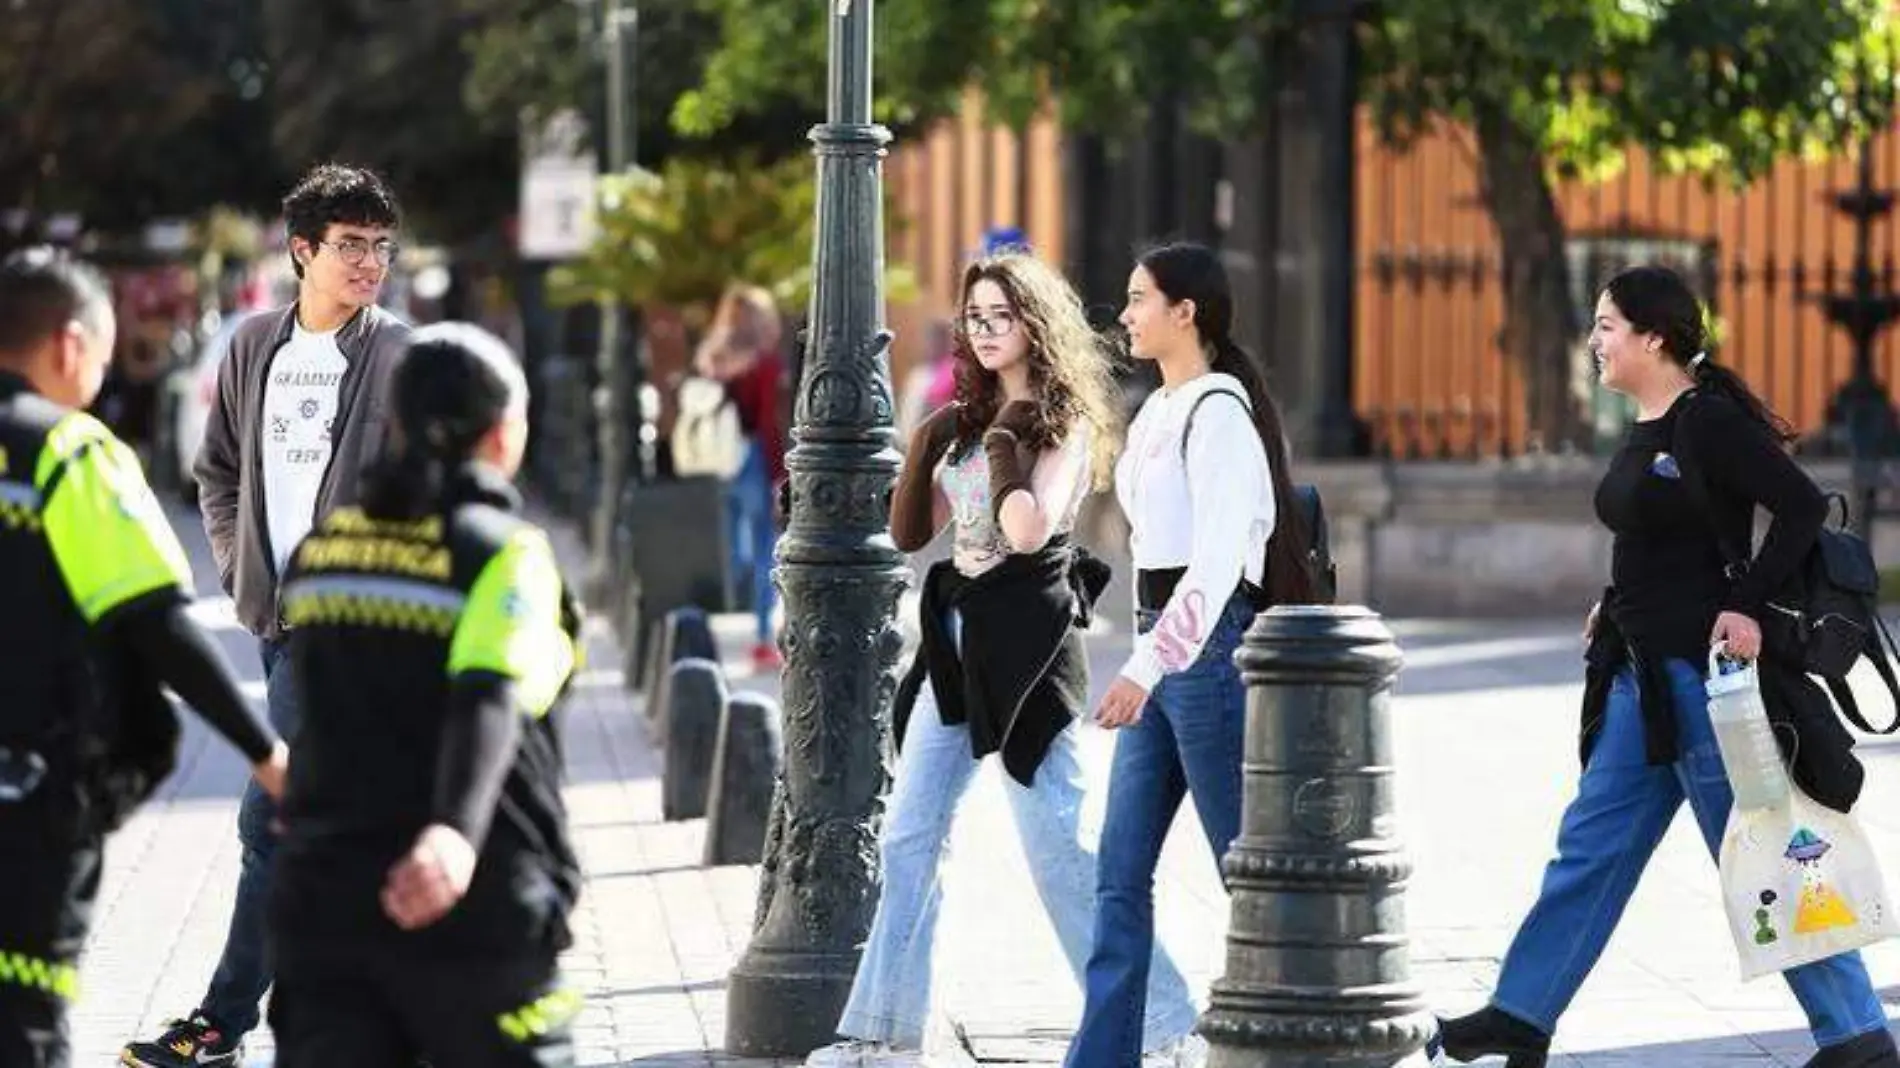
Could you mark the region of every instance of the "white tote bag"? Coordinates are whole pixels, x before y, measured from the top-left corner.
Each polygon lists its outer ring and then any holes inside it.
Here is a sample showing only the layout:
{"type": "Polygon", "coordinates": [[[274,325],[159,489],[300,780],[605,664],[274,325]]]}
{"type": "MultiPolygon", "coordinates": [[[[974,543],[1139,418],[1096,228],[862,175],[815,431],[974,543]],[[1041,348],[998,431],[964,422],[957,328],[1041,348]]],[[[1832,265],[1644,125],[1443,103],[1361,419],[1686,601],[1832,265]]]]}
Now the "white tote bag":
{"type": "Polygon", "coordinates": [[[1727,823],[1718,859],[1723,900],[1745,980],[1776,973],[1875,943],[1900,933],[1871,843],[1856,819],[1814,802],[1790,781],[1779,759],[1753,667],[1721,668],[1712,653],[1709,684],[1710,709],[1723,759],[1737,785],[1738,802],[1727,823]],[[1773,755],[1763,760],[1762,739],[1773,755]]]}

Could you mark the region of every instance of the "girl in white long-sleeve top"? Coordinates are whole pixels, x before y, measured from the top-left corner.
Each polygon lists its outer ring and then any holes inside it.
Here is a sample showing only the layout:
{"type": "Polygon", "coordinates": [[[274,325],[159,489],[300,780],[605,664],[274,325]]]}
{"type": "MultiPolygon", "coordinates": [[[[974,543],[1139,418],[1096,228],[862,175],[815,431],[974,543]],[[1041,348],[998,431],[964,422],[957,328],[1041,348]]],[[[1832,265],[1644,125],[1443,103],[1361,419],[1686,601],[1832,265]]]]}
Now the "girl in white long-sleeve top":
{"type": "Polygon", "coordinates": [[[1179,243],[1148,252],[1131,274],[1124,324],[1135,357],[1156,362],[1163,381],[1134,419],[1116,473],[1117,497],[1130,522],[1140,637],[1095,714],[1100,726],[1120,731],[1113,760],[1098,871],[1096,938],[1087,973],[1085,1012],[1066,1063],[1072,1068],[1127,1068],[1140,1062],[1140,1022],[1154,929],[1152,881],[1165,836],[1183,799],[1191,795],[1217,862],[1239,832],[1245,689],[1231,657],[1254,615],[1269,604],[1314,602],[1318,588],[1302,550],[1306,540],[1293,495],[1278,412],[1252,359],[1231,339],[1233,303],[1227,276],[1215,253],[1203,246],[1179,243]]]}

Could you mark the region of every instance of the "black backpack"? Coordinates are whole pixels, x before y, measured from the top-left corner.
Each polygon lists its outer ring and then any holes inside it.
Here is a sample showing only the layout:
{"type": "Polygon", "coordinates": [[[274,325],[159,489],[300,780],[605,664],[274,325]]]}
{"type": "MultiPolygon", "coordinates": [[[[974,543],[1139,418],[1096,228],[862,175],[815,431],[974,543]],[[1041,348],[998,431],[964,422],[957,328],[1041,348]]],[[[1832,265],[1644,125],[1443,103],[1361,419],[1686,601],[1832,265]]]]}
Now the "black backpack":
{"type": "MultiPolygon", "coordinates": [[[[1844,494],[1829,493],[1829,516],[1838,501],[1842,518],[1838,527],[1825,525],[1788,585],[1770,597],[1760,624],[1764,649],[1781,662],[1797,665],[1823,681],[1845,719],[1863,732],[1885,735],[1900,731],[1900,685],[1889,657],[1900,656],[1900,649],[1878,614],[1879,572],[1866,541],[1850,529],[1849,504],[1844,494]],[[1876,730],[1863,715],[1845,677],[1853,666],[1863,656],[1869,659],[1895,704],[1895,718],[1886,729],[1876,730]]],[[[1691,457],[1682,446],[1679,416],[1677,438],[1671,445],[1691,499],[1705,515],[1713,517],[1706,484],[1691,467],[1691,457]]],[[[1717,541],[1731,579],[1751,566],[1745,547],[1734,546],[1716,530],[1717,541]]]]}
{"type": "MultiPolygon", "coordinates": [[[[1337,568],[1330,554],[1327,526],[1320,494],[1317,488],[1309,484],[1294,484],[1293,489],[1297,504],[1301,510],[1308,539],[1306,550],[1308,562],[1315,584],[1318,603],[1331,604],[1337,599],[1337,568]]],[[[1184,423],[1180,446],[1180,457],[1185,466],[1188,440],[1191,433],[1194,418],[1202,404],[1211,397],[1222,395],[1233,397],[1251,414],[1251,404],[1245,396],[1230,389],[1210,389],[1195,400],[1184,423]]]]}

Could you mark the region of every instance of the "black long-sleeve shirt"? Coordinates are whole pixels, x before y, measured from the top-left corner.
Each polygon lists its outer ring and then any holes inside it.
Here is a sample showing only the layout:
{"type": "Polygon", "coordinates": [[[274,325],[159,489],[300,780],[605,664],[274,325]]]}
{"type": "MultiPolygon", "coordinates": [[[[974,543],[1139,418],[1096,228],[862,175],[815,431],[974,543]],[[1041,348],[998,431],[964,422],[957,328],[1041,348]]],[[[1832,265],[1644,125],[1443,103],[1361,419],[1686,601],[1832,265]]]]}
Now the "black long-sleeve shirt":
{"type": "Polygon", "coordinates": [[[1597,515],[1613,533],[1611,611],[1626,639],[1656,655],[1699,661],[1706,656],[1715,616],[1727,609],[1759,620],[1768,600],[1794,576],[1825,520],[1826,499],[1766,428],[1727,398],[1691,390],[1682,395],[1661,418],[1634,423],[1598,488],[1595,500],[1597,515]],[[1757,552],[1749,560],[1756,507],[1767,509],[1773,518],[1757,552]],[[1694,493],[1688,480],[1699,479],[1707,494],[1694,493]],[[1742,568],[1729,568],[1730,560],[1750,561],[1742,568]]]}
{"type": "Polygon", "coordinates": [[[217,732],[237,748],[254,766],[268,758],[278,739],[243,698],[236,675],[225,656],[205,630],[190,619],[183,599],[166,595],[126,607],[112,625],[112,634],[137,656],[151,675],[168,685],[217,732]]]}

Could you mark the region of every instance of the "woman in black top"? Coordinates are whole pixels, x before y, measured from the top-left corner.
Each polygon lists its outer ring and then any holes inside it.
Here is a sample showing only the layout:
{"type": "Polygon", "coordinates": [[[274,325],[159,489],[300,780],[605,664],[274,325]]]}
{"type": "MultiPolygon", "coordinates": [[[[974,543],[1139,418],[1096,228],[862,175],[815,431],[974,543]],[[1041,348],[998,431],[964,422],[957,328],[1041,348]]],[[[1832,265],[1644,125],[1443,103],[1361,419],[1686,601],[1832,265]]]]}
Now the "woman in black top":
{"type": "Polygon", "coordinates": [[[407,1068],[421,1058],[442,1068],[522,1068],[573,1064],[569,1027],[581,999],[561,985],[555,960],[570,940],[566,921],[579,887],[561,796],[562,761],[552,715],[576,663],[576,615],[544,533],[515,515],[520,503],[507,482],[519,465],[526,436],[526,386],[512,353],[494,336],[467,324],[438,324],[415,332],[394,381],[395,457],[366,474],[362,507],[337,508],[297,549],[281,590],[305,717],[283,809],[286,829],[277,854],[270,917],[278,968],[270,1012],[282,1068],[407,1068]]]}
{"type": "MultiPolygon", "coordinates": [[[[1597,490],[1595,511],[1613,534],[1612,585],[1587,620],[1591,668],[1583,721],[1586,768],[1559,831],[1558,854],[1547,869],[1539,897],[1511,944],[1489,1007],[1442,1023],[1443,1050],[1457,1061],[1504,1053],[1510,1068],[1541,1068],[1557,1021],[1607,943],[1647,860],[1686,797],[1712,854],[1717,849],[1733,799],[1708,715],[1702,672],[1712,642],[1723,642],[1731,655],[1752,660],[1761,650],[1760,619],[1768,597],[1794,574],[1826,519],[1824,497],[1784,450],[1793,433],[1733,373],[1709,361],[1700,305],[1679,277],[1663,268],[1637,267],[1613,277],[1598,302],[1590,343],[1605,386],[1634,400],[1638,416],[1597,490]],[[1758,551],[1745,567],[1728,567],[1722,546],[1745,553],[1757,505],[1774,516],[1758,551]]],[[[1858,953],[1847,953],[1784,973],[1821,1049],[1808,1068],[1900,1067],[1883,1011],[1858,953]]]]}

